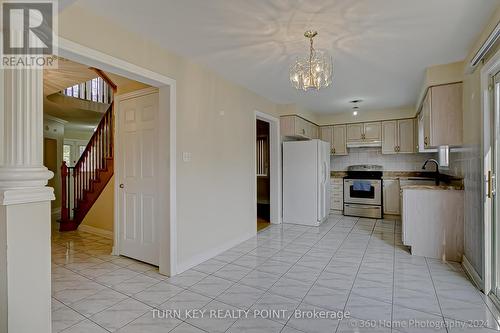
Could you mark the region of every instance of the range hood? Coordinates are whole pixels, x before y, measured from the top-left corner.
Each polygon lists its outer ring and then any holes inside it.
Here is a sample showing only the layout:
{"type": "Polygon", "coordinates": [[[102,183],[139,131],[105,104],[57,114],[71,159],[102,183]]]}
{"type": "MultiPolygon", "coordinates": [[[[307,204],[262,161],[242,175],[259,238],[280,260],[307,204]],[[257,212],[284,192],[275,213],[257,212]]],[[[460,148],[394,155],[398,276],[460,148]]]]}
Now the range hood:
{"type": "Polygon", "coordinates": [[[382,141],[378,140],[374,141],[355,141],[347,142],[347,147],[349,148],[353,148],[372,147],[381,147],[382,145],[382,141]]]}

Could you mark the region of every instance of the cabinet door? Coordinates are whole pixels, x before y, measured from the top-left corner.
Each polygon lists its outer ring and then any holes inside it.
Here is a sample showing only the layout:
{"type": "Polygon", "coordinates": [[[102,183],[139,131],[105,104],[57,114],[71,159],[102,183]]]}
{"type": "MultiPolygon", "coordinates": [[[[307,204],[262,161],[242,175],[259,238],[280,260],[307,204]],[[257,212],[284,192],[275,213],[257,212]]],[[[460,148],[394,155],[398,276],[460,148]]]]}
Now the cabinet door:
{"type": "Polygon", "coordinates": [[[383,121],[382,124],[382,154],[393,154],[397,153],[398,139],[397,121],[383,121]]]}
{"type": "Polygon", "coordinates": [[[347,127],[347,142],[351,142],[362,141],[363,139],[363,126],[362,122],[357,124],[348,124],[347,127]]]}
{"type": "Polygon", "coordinates": [[[380,141],[381,139],[381,123],[379,122],[374,122],[370,123],[364,123],[364,139],[368,141],[380,141]]]}
{"type": "Polygon", "coordinates": [[[333,146],[333,127],[329,126],[325,127],[320,127],[320,140],[330,143],[330,153],[332,154],[334,153],[333,146]]]}
{"type": "Polygon", "coordinates": [[[310,123],[309,122],[310,126],[310,138],[313,139],[319,139],[319,127],[317,125],[310,123]]]}
{"type": "Polygon", "coordinates": [[[432,89],[429,89],[424,99],[422,106],[422,112],[421,110],[422,116],[423,138],[424,149],[425,148],[429,148],[431,147],[430,143],[431,129],[431,99],[432,89]]]}
{"type": "Polygon", "coordinates": [[[309,123],[301,118],[297,117],[294,117],[295,121],[295,135],[304,137],[308,137],[309,132],[310,132],[308,127],[309,123]]]}
{"type": "Polygon", "coordinates": [[[333,143],[334,155],[347,155],[346,136],[346,125],[337,125],[333,127],[333,143]]]}
{"type": "Polygon", "coordinates": [[[398,121],[398,149],[398,153],[414,153],[414,119],[405,119],[398,121]]]}
{"type": "Polygon", "coordinates": [[[383,206],[384,214],[389,214],[398,215],[400,212],[400,191],[399,180],[395,179],[387,180],[383,179],[383,206]]]}
{"type": "Polygon", "coordinates": [[[463,140],[463,127],[462,100],[462,83],[454,83],[456,84],[441,85],[430,88],[431,93],[430,106],[430,146],[435,147],[448,145],[450,146],[457,145],[461,145],[463,140]]]}
{"type": "Polygon", "coordinates": [[[280,117],[280,135],[283,136],[295,136],[296,134],[295,125],[296,127],[295,117],[293,116],[282,116],[284,117],[280,117]]]}

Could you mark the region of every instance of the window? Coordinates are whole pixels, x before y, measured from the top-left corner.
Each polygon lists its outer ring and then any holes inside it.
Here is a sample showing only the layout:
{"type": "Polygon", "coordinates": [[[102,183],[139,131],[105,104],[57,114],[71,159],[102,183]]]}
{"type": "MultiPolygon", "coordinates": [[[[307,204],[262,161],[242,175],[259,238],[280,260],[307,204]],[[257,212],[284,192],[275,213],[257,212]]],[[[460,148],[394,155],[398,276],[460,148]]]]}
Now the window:
{"type": "Polygon", "coordinates": [[[82,145],[79,145],[79,157],[81,157],[81,156],[85,150],[86,146],[82,145]]]}
{"type": "Polygon", "coordinates": [[[63,147],[63,161],[65,161],[67,166],[70,166],[71,164],[71,145],[67,144],[64,144],[63,147]]]}
{"type": "Polygon", "coordinates": [[[64,89],[60,92],[67,96],[84,99],[96,102],[105,103],[111,103],[113,98],[111,88],[101,77],[97,77],[86,82],[80,83],[64,89]]]}

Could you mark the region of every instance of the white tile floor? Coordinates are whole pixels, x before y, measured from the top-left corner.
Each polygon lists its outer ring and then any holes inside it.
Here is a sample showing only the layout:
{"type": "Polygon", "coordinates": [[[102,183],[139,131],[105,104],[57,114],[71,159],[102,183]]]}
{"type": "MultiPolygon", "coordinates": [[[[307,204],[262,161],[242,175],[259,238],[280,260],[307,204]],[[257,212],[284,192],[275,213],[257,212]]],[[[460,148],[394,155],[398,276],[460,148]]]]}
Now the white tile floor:
{"type": "Polygon", "coordinates": [[[53,232],[53,310],[53,331],[70,333],[131,332],[330,332],[487,332],[500,329],[498,312],[487,299],[473,287],[458,264],[412,256],[400,244],[400,225],[395,221],[351,218],[332,215],[327,222],[316,228],[290,225],[272,226],[259,232],[257,236],[173,278],[160,275],[155,267],[122,257],[110,256],[111,240],[80,232],[63,233],[53,232]],[[152,309],[172,310],[197,309],[207,310],[206,317],[201,319],[187,318],[183,312],[179,318],[154,319],[152,309]],[[350,312],[350,319],[321,318],[311,319],[294,317],[296,309],[305,314],[321,311],[331,314],[337,311],[350,312]],[[208,318],[211,309],[225,313],[249,310],[249,317],[208,318]],[[254,311],[271,310],[285,310],[271,319],[253,317],[254,311]]]}

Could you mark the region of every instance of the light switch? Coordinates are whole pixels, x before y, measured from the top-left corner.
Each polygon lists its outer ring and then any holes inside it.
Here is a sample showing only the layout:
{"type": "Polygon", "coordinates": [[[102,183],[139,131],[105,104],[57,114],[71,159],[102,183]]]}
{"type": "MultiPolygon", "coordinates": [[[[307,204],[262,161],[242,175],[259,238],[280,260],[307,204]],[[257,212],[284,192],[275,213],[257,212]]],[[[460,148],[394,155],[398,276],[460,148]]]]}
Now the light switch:
{"type": "Polygon", "coordinates": [[[188,152],[183,152],[183,161],[186,162],[190,162],[192,158],[192,153],[188,152]]]}

